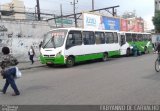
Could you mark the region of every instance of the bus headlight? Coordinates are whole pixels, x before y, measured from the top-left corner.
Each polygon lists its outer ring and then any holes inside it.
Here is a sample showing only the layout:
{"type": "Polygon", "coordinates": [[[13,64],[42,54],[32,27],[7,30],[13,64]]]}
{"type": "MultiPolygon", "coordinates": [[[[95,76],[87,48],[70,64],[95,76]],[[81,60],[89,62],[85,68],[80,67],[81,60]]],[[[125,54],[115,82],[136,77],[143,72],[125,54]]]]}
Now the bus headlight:
{"type": "Polygon", "coordinates": [[[63,51],[61,51],[57,53],[56,56],[57,58],[57,56],[61,56],[62,52],[63,51]]]}

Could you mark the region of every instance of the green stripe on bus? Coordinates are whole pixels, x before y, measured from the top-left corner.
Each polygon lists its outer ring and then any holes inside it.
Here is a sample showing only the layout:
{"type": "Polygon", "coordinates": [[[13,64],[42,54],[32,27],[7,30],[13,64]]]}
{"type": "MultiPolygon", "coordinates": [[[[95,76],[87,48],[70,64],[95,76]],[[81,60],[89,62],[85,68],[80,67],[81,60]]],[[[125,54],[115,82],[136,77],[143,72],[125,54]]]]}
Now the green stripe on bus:
{"type": "MultiPolygon", "coordinates": [[[[103,53],[94,53],[96,54],[91,54],[81,55],[75,56],[75,62],[85,61],[90,60],[98,59],[103,58],[103,53]]],[[[120,55],[120,51],[118,50],[116,51],[112,51],[108,52],[108,57],[110,57],[120,55]]]]}
{"type": "Polygon", "coordinates": [[[121,55],[120,54],[120,51],[118,50],[116,51],[111,51],[108,53],[108,57],[117,56],[121,55]]]}
{"type": "Polygon", "coordinates": [[[103,57],[103,53],[98,53],[94,54],[90,54],[82,55],[75,56],[75,62],[85,61],[89,60],[98,59],[103,57]]]}

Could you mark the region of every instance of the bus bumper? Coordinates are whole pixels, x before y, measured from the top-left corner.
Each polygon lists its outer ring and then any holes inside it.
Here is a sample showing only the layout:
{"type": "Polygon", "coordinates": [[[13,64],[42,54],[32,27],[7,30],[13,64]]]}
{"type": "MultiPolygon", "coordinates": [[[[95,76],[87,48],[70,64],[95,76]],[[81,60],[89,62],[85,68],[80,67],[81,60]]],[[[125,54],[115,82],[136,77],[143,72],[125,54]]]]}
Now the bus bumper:
{"type": "Polygon", "coordinates": [[[65,64],[65,61],[64,56],[60,55],[62,56],[54,57],[43,57],[41,54],[39,58],[41,63],[44,64],[65,64]]]}

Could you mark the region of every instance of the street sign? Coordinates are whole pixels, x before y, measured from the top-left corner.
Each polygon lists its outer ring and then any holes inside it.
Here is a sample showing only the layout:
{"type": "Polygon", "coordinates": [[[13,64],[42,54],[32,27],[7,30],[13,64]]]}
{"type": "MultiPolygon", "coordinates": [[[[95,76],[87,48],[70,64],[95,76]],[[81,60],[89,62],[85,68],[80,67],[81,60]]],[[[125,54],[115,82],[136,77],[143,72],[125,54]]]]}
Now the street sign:
{"type": "Polygon", "coordinates": [[[61,24],[61,23],[66,24],[73,24],[73,21],[68,19],[56,19],[56,23],[61,24]]]}

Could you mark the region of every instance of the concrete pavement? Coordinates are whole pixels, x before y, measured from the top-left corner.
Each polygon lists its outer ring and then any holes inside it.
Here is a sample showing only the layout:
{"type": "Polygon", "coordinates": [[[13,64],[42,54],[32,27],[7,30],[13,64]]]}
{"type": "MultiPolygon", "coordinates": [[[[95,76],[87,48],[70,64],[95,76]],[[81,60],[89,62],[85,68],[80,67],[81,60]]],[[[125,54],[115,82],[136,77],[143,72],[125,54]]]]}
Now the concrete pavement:
{"type": "MultiPolygon", "coordinates": [[[[16,81],[16,82],[21,93],[21,95],[16,97],[9,96],[13,91],[10,87],[5,95],[0,95],[0,104],[17,105],[78,105],[94,105],[99,104],[101,105],[106,104],[115,105],[119,104],[122,105],[129,104],[127,105],[141,104],[139,105],[151,104],[155,105],[160,103],[160,99],[159,94],[160,90],[159,85],[160,87],[160,73],[157,73],[154,68],[154,63],[157,56],[156,54],[146,54],[141,56],[135,57],[128,57],[114,58],[104,62],[96,61],[98,62],[91,62],[77,65],[71,68],[66,68],[60,67],[52,68],[46,67],[34,68],[30,70],[24,70],[22,76],[24,76],[16,81]]],[[[4,80],[0,80],[0,87],[3,87],[4,80]]]]}
{"type": "Polygon", "coordinates": [[[27,62],[20,62],[17,66],[20,70],[24,70],[34,68],[41,67],[45,66],[45,64],[41,64],[40,61],[35,61],[34,64],[30,64],[32,63],[29,61],[27,62]]]}

